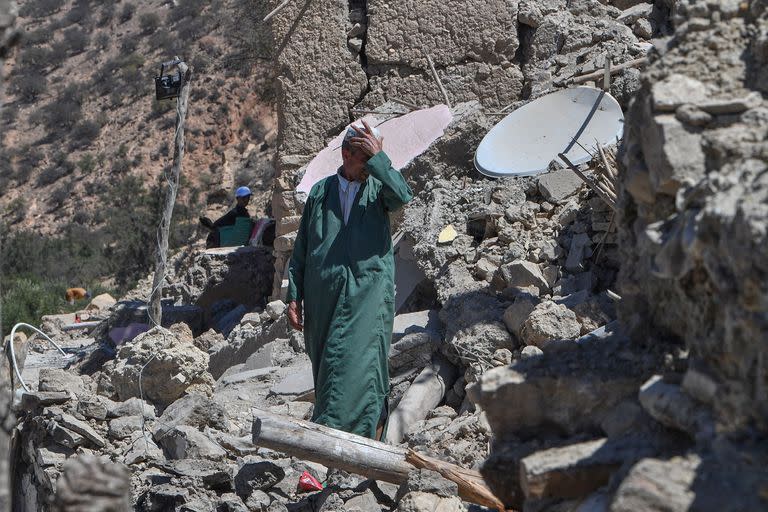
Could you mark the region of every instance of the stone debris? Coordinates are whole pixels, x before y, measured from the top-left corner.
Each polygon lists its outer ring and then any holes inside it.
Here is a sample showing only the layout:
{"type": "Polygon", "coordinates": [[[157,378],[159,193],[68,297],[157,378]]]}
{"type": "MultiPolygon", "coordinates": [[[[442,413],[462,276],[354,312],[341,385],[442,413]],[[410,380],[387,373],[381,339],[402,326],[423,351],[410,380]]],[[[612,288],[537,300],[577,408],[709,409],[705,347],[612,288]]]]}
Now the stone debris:
{"type": "Polygon", "coordinates": [[[111,378],[117,396],[122,400],[134,397],[142,397],[162,408],[166,407],[182,396],[189,387],[197,384],[212,385],[213,382],[207,370],[209,357],[194,346],[192,333],[185,324],[178,324],[169,331],[159,328],[152,329],[136,338],[132,343],[123,345],[118,352],[111,378]],[[142,390],[138,389],[140,381],[142,390]]]}
{"type": "MultiPolygon", "coordinates": [[[[39,389],[20,395],[20,499],[31,511],[55,495],[63,510],[85,510],[73,496],[106,500],[131,493],[134,510],[301,512],[454,512],[472,508],[458,498],[456,484],[428,470],[413,471],[402,486],[372,481],[255,446],[250,437],[253,406],[304,420],[313,415],[314,383],[302,336],[287,327],[284,276],[299,226],[303,198],[293,191],[306,164],[349,119],[348,106],[396,113],[417,107],[445,102],[421,48],[427,48],[453,108],[445,134],[401,170],[416,198],[392,220],[402,255],[417,278],[398,305],[390,353],[390,443],[479,471],[508,509],[538,511],[762,510],[766,505],[768,454],[756,443],[767,432],[764,336],[765,243],[765,100],[768,64],[766,7],[758,2],[669,0],[473,1],[437,8],[429,2],[291,2],[262,28],[281,50],[275,57],[281,127],[272,209],[278,225],[274,248],[216,249],[178,260],[168,277],[169,329],[148,329],[145,303],[98,301],[106,319],[93,335],[117,351],[100,362],[39,371],[39,389]],[[473,150],[497,119],[494,111],[513,108],[606,67],[606,58],[613,67],[630,61],[644,63],[612,75],[609,91],[626,111],[625,139],[617,149],[617,211],[601,201],[573,171],[556,167],[540,176],[492,180],[479,176],[472,167],[473,150]],[[109,492],[88,488],[81,476],[96,470],[117,481],[109,492]],[[324,483],[324,490],[301,494],[296,484],[305,470],[324,483]],[[85,461],[93,453],[130,466],[130,483],[125,484],[121,467],[85,461]]],[[[58,337],[65,318],[48,318],[45,323],[58,337]]],[[[148,281],[125,299],[146,299],[148,281]]],[[[595,173],[595,162],[586,162],[580,170],[595,173]]]]}

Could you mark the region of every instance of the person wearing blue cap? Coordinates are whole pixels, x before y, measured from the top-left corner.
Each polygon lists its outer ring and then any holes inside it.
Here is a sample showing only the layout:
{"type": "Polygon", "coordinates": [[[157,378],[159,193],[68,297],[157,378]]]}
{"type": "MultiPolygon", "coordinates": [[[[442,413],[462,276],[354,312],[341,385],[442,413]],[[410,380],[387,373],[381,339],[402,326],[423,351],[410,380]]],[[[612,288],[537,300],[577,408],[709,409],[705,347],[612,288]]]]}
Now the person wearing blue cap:
{"type": "Polygon", "coordinates": [[[389,214],[399,209],[414,197],[410,187],[383,150],[383,139],[364,121],[361,126],[351,127],[345,135],[341,148],[343,164],[335,174],[316,183],[308,195],[289,266],[288,319],[291,326],[304,332],[305,343],[312,365],[315,388],[315,404],[312,419],[315,423],[379,440],[384,433],[387,416],[389,387],[388,359],[394,316],[394,263],[389,214]]]}
{"type": "Polygon", "coordinates": [[[211,224],[208,218],[206,223],[202,217],[200,221],[211,231],[208,236],[206,242],[206,247],[219,247],[219,233],[217,228],[234,225],[238,217],[243,217],[250,218],[247,206],[251,197],[251,190],[246,186],[241,186],[236,189],[235,195],[236,205],[231,210],[211,224]]]}

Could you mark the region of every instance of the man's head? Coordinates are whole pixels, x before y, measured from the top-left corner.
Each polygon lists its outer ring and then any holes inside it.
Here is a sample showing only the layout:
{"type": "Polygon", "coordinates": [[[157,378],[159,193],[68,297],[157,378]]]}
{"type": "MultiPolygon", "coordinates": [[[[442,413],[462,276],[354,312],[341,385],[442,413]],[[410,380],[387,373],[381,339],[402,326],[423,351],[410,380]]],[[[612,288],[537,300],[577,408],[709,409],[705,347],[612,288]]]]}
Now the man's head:
{"type": "MultiPolygon", "coordinates": [[[[369,158],[361,149],[357,148],[352,145],[352,138],[361,136],[365,129],[362,124],[356,124],[349,127],[342,142],[342,157],[345,174],[347,178],[358,181],[362,181],[367,177],[364,172],[366,164],[369,158]]],[[[373,134],[377,139],[381,140],[381,134],[375,127],[371,128],[373,134]]]]}
{"type": "Polygon", "coordinates": [[[251,197],[251,193],[250,189],[246,186],[242,186],[237,189],[235,194],[236,200],[238,205],[243,206],[247,206],[251,197]]]}

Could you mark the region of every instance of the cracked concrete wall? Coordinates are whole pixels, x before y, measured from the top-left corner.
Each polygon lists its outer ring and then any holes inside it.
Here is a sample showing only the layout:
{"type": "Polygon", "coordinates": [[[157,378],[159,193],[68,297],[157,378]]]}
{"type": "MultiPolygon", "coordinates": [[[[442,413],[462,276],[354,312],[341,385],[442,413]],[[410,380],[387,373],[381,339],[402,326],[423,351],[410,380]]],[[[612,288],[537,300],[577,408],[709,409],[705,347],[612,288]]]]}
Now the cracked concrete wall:
{"type": "Polygon", "coordinates": [[[768,315],[768,104],[765,100],[768,59],[768,7],[765,1],[696,2],[679,0],[674,12],[675,36],[664,44],[642,78],[642,87],[628,114],[622,182],[621,241],[625,260],[620,273],[621,315],[638,342],[647,343],[660,338],[676,339],[687,344],[691,358],[686,391],[713,406],[723,432],[756,427],[764,432],[768,429],[768,315]]]}

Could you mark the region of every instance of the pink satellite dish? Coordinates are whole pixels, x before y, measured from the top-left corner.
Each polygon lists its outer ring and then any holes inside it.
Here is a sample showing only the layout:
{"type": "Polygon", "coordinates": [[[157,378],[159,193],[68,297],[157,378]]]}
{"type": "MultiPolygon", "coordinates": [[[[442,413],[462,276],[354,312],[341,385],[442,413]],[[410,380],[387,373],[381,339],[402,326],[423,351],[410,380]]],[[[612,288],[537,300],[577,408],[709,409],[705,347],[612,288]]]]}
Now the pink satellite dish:
{"type": "MultiPolygon", "coordinates": [[[[450,109],[445,105],[438,105],[432,108],[414,111],[398,117],[383,116],[379,119],[374,115],[367,115],[362,118],[372,126],[377,127],[384,140],[384,150],[390,158],[394,168],[400,169],[406,166],[409,162],[422,153],[436,140],[443,135],[445,129],[453,119],[450,109]]],[[[341,146],[344,135],[351,124],[359,124],[361,120],[356,120],[341,131],[309,164],[296,190],[300,192],[309,193],[313,185],[322,179],[335,173],[342,163],[341,146]]]]}

